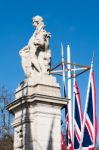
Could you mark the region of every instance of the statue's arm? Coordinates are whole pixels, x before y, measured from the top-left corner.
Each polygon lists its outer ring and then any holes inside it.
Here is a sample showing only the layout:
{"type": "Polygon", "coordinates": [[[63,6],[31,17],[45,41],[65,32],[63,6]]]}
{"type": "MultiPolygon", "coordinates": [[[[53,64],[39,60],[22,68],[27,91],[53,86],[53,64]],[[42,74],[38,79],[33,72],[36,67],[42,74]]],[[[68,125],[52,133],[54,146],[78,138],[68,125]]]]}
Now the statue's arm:
{"type": "Polygon", "coordinates": [[[19,51],[19,54],[22,55],[22,53],[26,52],[26,50],[27,52],[29,48],[27,44],[26,46],[19,51]]]}

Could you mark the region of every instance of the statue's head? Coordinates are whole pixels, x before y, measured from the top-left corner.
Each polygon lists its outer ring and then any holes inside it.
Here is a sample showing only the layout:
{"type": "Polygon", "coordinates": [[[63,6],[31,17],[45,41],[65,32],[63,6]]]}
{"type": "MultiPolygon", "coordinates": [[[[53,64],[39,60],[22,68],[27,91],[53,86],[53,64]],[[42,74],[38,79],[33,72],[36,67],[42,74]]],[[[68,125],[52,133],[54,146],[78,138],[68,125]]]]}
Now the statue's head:
{"type": "Polygon", "coordinates": [[[40,16],[36,16],[32,18],[33,24],[35,27],[38,25],[43,23],[43,18],[40,16]]]}
{"type": "Polygon", "coordinates": [[[43,22],[43,18],[40,16],[36,16],[32,18],[33,22],[43,22]]]}

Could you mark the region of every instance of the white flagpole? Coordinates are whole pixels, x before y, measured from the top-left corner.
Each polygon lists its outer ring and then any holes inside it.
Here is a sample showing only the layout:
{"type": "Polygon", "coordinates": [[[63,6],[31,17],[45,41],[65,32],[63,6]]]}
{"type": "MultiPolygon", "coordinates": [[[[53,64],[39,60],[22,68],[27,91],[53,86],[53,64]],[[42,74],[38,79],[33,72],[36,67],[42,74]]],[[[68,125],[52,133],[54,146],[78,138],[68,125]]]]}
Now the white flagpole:
{"type": "Polygon", "coordinates": [[[72,111],[71,113],[72,108],[71,97],[71,66],[70,62],[71,64],[71,59],[70,54],[71,56],[70,51],[70,47],[71,46],[67,45],[67,59],[68,65],[67,63],[68,74],[67,72],[68,80],[68,99],[70,99],[68,106],[69,120],[70,126],[70,130],[71,138],[72,140],[72,111]]]}
{"type": "Polygon", "coordinates": [[[62,61],[62,65],[63,69],[62,67],[63,72],[62,70],[63,83],[64,84],[63,87],[63,96],[64,94],[64,89],[65,91],[65,95],[66,93],[66,81],[65,74],[65,70],[64,57],[64,53],[63,44],[61,42],[61,51],[62,61]]]}
{"type": "Polygon", "coordinates": [[[90,87],[90,83],[91,75],[93,68],[93,59],[92,57],[91,67],[89,76],[88,85],[86,98],[85,107],[83,120],[81,132],[81,138],[80,145],[80,149],[82,149],[82,145],[84,134],[84,129],[86,120],[86,116],[88,105],[88,100],[90,87]]]}
{"type": "Polygon", "coordinates": [[[76,69],[74,65],[74,73],[73,77],[74,75],[73,82],[73,127],[72,131],[73,141],[73,147],[74,145],[74,123],[75,119],[74,121],[75,111],[75,81],[76,81],[75,77],[76,73],[76,69]]]}

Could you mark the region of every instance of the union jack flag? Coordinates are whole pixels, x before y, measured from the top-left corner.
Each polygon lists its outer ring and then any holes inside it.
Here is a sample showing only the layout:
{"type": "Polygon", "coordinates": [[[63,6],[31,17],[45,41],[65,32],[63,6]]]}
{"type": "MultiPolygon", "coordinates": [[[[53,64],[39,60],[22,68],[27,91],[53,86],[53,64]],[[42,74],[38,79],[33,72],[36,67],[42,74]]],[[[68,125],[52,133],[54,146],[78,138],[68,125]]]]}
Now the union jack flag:
{"type": "Polygon", "coordinates": [[[61,150],[66,150],[66,146],[64,134],[61,132],[61,150]]]}
{"type": "Polygon", "coordinates": [[[68,109],[68,105],[66,105],[65,109],[66,123],[66,144],[67,150],[73,150],[73,146],[71,138],[70,129],[69,118],[68,109]]]}
{"type": "Polygon", "coordinates": [[[75,103],[74,110],[74,148],[75,150],[79,149],[81,137],[81,130],[83,118],[82,110],[81,103],[80,95],[77,83],[75,80],[74,89],[75,98],[74,101],[75,99],[74,105],[75,103]]]}
{"type": "Polygon", "coordinates": [[[82,140],[82,146],[81,144],[82,149],[87,150],[94,150],[96,145],[97,130],[97,126],[96,111],[96,91],[95,86],[94,73],[91,67],[90,73],[88,87],[86,100],[85,111],[84,116],[84,120],[85,120],[83,124],[84,124],[83,129],[83,131],[82,135],[83,133],[82,140]]]}

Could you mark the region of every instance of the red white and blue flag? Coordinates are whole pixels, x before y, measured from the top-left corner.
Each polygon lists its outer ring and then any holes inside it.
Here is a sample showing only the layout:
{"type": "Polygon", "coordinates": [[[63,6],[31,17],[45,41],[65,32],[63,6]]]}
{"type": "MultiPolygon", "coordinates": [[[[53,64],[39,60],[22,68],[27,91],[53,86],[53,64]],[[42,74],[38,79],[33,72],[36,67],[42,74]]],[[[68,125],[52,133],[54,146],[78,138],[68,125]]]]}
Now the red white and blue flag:
{"type": "Polygon", "coordinates": [[[66,124],[66,146],[67,150],[73,150],[73,146],[71,138],[70,130],[69,117],[68,109],[68,105],[66,105],[65,110],[66,124]]]}
{"type": "Polygon", "coordinates": [[[97,126],[96,111],[96,95],[95,82],[93,69],[91,67],[90,73],[88,87],[86,101],[85,107],[84,118],[83,126],[82,137],[82,141],[81,145],[82,149],[87,150],[94,150],[96,145],[97,130],[97,126]]]}
{"type": "Polygon", "coordinates": [[[83,117],[81,103],[80,95],[77,83],[75,80],[74,87],[74,97],[75,95],[74,100],[74,106],[75,104],[74,109],[74,149],[77,150],[78,150],[80,146],[81,136],[81,132],[83,117]]]}
{"type": "Polygon", "coordinates": [[[66,150],[66,146],[64,134],[61,132],[61,150],[66,150]]]}

